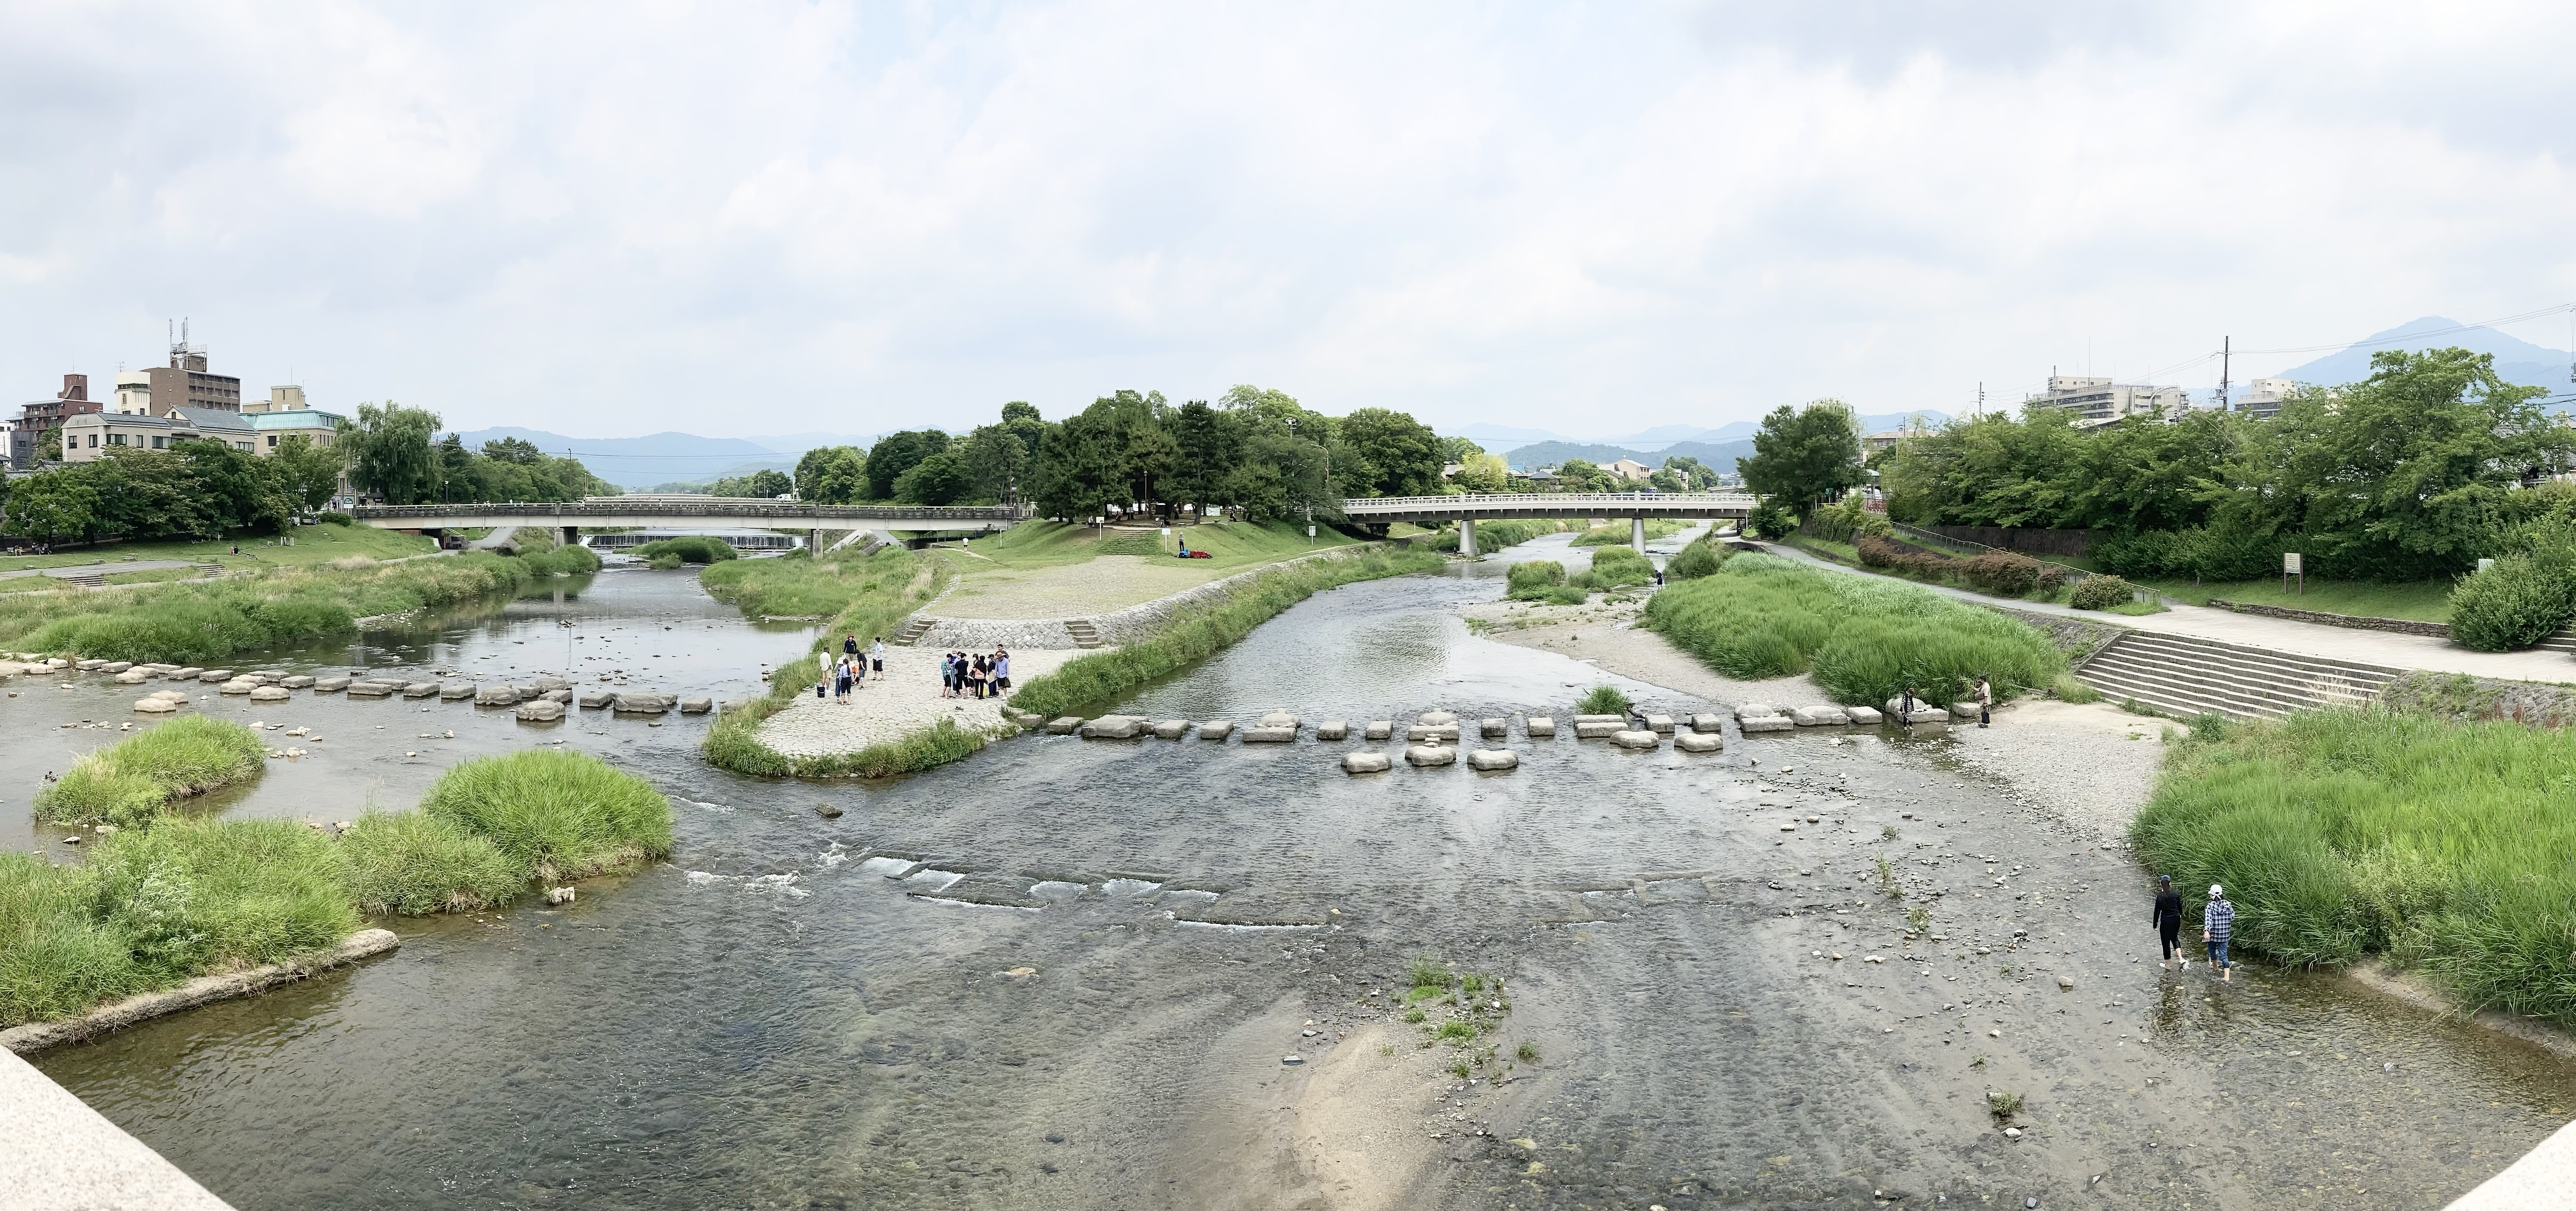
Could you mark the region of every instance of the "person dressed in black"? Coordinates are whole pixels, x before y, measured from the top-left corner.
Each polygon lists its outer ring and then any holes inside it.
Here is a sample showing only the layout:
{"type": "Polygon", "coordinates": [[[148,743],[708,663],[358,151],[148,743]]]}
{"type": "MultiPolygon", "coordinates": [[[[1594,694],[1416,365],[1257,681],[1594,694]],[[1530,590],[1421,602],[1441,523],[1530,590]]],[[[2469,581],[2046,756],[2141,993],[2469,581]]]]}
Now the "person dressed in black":
{"type": "Polygon", "coordinates": [[[2182,899],[2172,886],[2170,875],[2159,876],[2159,889],[2153,904],[2153,922],[2158,932],[2162,946],[2160,970],[2167,969],[2167,964],[2179,957],[2186,971],[2188,962],[2178,943],[2178,935],[2182,917],[2182,899]]]}

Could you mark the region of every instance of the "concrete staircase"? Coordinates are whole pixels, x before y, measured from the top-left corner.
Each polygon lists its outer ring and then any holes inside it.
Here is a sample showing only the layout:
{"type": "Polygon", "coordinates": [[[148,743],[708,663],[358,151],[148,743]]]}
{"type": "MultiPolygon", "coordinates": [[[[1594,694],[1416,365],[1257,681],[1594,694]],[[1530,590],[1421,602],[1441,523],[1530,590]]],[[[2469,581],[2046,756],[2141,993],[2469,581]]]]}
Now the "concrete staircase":
{"type": "Polygon", "coordinates": [[[2278,718],[2295,709],[2364,705],[2406,670],[2282,652],[2184,636],[2133,631],[2119,637],[2075,670],[2076,677],[2115,701],[2131,699],[2170,714],[2216,713],[2241,718],[2278,718]]]}
{"type": "Polygon", "coordinates": [[[1103,642],[1092,622],[1087,619],[1073,619],[1067,621],[1065,625],[1078,648],[1091,649],[1103,646],[1103,642]]]}
{"type": "Polygon", "coordinates": [[[2534,646],[2536,650],[2543,650],[2570,653],[2576,653],[2576,628],[2562,628],[2546,637],[2534,646]]]}
{"type": "Polygon", "coordinates": [[[933,625],[931,620],[924,616],[916,615],[906,620],[896,637],[895,643],[902,646],[911,646],[933,625]]]}

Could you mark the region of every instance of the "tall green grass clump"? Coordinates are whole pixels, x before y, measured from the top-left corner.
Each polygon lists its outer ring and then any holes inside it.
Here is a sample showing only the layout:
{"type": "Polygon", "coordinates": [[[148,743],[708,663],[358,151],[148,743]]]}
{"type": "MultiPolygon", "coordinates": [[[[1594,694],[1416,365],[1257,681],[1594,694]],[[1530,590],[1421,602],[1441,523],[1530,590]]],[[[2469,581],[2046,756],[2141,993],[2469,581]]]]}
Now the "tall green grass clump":
{"type": "MultiPolygon", "coordinates": [[[[1627,544],[1633,536],[1632,528],[1625,520],[1606,525],[1590,528],[1570,541],[1571,546],[1606,546],[1627,544]]],[[[1670,536],[1688,527],[1689,523],[1683,520],[1666,518],[1645,518],[1646,537],[1650,541],[1670,536]]]]}
{"type": "Polygon", "coordinates": [[[1991,611],[1968,607],[1910,585],[1813,571],[1776,556],[1742,554],[1725,561],[1715,573],[1669,587],[1654,597],[1645,611],[1649,625],[1708,664],[1732,677],[1753,680],[1810,672],[1837,702],[1875,705],[1910,687],[1930,702],[1947,705],[1982,676],[1990,677],[1998,693],[2007,696],[2048,685],[2066,667],[2065,658],[2044,634],[1991,611]]]}
{"type": "Polygon", "coordinates": [[[452,819],[417,811],[397,813],[366,812],[340,837],[340,850],[346,886],[358,909],[371,915],[426,915],[439,912],[468,911],[506,904],[527,888],[529,876],[491,841],[470,831],[452,819]]]}
{"type": "Polygon", "coordinates": [[[13,594],[0,597],[0,645],[11,649],[140,662],[209,663],[237,653],[352,633],[361,618],[402,613],[512,590],[538,573],[525,560],[479,551],[467,555],[393,563],[272,569],[249,575],[78,593],[13,594]]]}
{"type": "Polygon", "coordinates": [[[1676,580],[1696,579],[1714,574],[1727,559],[1735,553],[1733,548],[1722,546],[1705,536],[1688,544],[1667,563],[1666,571],[1669,579],[1676,580]]]}
{"type": "Polygon", "coordinates": [[[106,823],[130,828],[150,822],[175,800],[223,787],[261,772],[267,745],[244,725],[200,716],[187,716],[158,724],[137,735],[80,757],[60,781],[39,791],[33,806],[38,818],[69,823],[106,823]]]}
{"type": "Polygon", "coordinates": [[[706,535],[680,535],[641,545],[634,550],[634,554],[649,561],[665,555],[676,555],[683,563],[710,564],[739,559],[739,552],[726,541],[706,535]]]}
{"type": "Polygon", "coordinates": [[[577,575],[597,572],[603,566],[598,555],[587,547],[575,544],[558,546],[550,550],[524,554],[518,557],[522,568],[535,575],[577,575]]]}
{"type": "Polygon", "coordinates": [[[1652,581],[1654,572],[1653,564],[1647,557],[1626,546],[1612,546],[1598,549],[1592,556],[1590,570],[1571,579],[1569,583],[1592,589],[1606,589],[1645,584],[1652,581]]]}
{"type": "Polygon", "coordinates": [[[329,839],[292,821],[170,819],[149,829],[125,831],[103,838],[85,866],[57,866],[26,854],[0,854],[0,1025],[68,1016],[105,1000],[171,986],[197,974],[271,962],[336,943],[363,924],[340,885],[338,857],[329,839]]]}
{"type": "Polygon", "coordinates": [[[2576,1028],[2576,814],[2566,810],[2567,786],[2576,785],[2576,735],[2509,722],[2458,723],[2405,714],[2321,710],[2201,732],[2171,755],[2155,796],[2132,825],[2131,838],[2155,867],[2192,893],[2218,882],[2238,904],[2238,945],[2284,963],[2344,964],[2375,954],[2437,974],[2471,1008],[2494,1007],[2576,1028]]]}
{"type": "MultiPolygon", "coordinates": [[[[928,557],[889,545],[871,556],[859,556],[854,549],[832,558],[791,557],[727,562],[710,567],[700,575],[700,584],[714,597],[736,606],[745,616],[790,618],[835,617],[866,599],[897,600],[928,557]]],[[[888,631],[882,627],[859,633],[862,643],[888,631]]]]}
{"type": "Polygon", "coordinates": [[[1516,600],[1543,599],[1550,588],[1566,584],[1566,573],[1562,564],[1556,561],[1534,560],[1513,564],[1507,571],[1507,597],[1516,600]]]}
{"type": "Polygon", "coordinates": [[[1069,661],[1054,672],[1030,680],[1012,696],[1018,707],[1046,715],[1065,715],[1089,705],[1105,702],[1181,669],[1240,640],[1262,622],[1317,591],[1345,583],[1431,570],[1442,565],[1438,553],[1405,546],[1354,556],[1337,556],[1289,565],[1267,572],[1235,591],[1219,606],[1203,611],[1149,639],[1069,661]]]}
{"type": "Polygon", "coordinates": [[[668,799],[646,782],[587,755],[555,749],[532,749],[460,763],[440,778],[421,800],[422,811],[487,840],[506,856],[521,881],[532,878],[552,882],[631,866],[669,855],[672,847],[672,812],[668,799]]]}
{"type": "Polygon", "coordinates": [[[1609,715],[1627,715],[1632,705],[1627,696],[1613,685],[1601,684],[1593,687],[1577,702],[1576,711],[1580,714],[1609,715]]]}
{"type": "MultiPolygon", "coordinates": [[[[1571,523],[1558,520],[1516,519],[1480,520],[1475,523],[1479,550],[1487,553],[1522,544],[1540,536],[1561,532],[1571,528],[1571,523]]],[[[1460,550],[1460,533],[1452,527],[1432,540],[1435,549],[1452,552],[1460,550]]]]}

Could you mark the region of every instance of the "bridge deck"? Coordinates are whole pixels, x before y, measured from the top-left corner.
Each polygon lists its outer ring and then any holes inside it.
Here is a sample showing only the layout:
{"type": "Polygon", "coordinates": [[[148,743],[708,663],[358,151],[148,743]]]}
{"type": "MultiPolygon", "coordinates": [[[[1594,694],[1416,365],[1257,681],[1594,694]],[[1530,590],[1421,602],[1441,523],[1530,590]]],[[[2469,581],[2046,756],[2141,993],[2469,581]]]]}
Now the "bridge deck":
{"type": "Polygon", "coordinates": [[[1433,496],[1356,498],[1345,501],[1344,512],[1350,519],[1370,522],[1450,519],[1634,517],[1701,518],[1743,518],[1756,507],[1756,497],[1747,493],[1529,493],[1433,496]]]}

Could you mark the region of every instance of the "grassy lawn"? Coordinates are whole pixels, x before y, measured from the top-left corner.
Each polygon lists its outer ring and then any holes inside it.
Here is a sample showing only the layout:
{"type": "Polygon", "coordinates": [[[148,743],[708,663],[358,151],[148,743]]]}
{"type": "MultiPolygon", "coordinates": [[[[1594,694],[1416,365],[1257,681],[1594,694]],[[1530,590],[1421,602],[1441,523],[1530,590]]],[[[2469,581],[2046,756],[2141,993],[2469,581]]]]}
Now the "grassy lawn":
{"type": "Polygon", "coordinates": [[[229,568],[308,566],[354,555],[386,560],[436,551],[434,540],[366,526],[315,525],[294,527],[295,546],[279,546],[276,536],[245,536],[202,542],[115,543],[40,556],[0,557],[0,571],[99,564],[114,565],[128,560],[167,560],[221,564],[229,568]],[[236,542],[242,547],[239,556],[230,552],[236,542]]]}
{"type": "Polygon", "coordinates": [[[971,576],[984,571],[1041,569],[1085,562],[1103,554],[1153,555],[1159,550],[1168,558],[1176,539],[1185,539],[1193,551],[1208,550],[1213,559],[1191,561],[1192,566],[1213,569],[1234,569],[1280,560],[1334,547],[1354,545],[1356,540],[1320,525],[1311,543],[1300,524],[1229,523],[1174,527],[1173,539],[1149,531],[1095,530],[1086,526],[1047,521],[1021,524],[993,537],[976,539],[962,546],[969,557],[958,561],[959,572],[971,576]]]}
{"type": "Polygon", "coordinates": [[[2308,581],[2304,593],[2284,592],[2278,577],[2255,581],[2193,585],[2188,581],[2141,584],[2175,600],[2202,606],[2213,598],[2245,603],[2351,615],[2447,623],[2450,616],[2449,594],[2453,584],[2449,581],[2400,583],[2308,581]]]}

